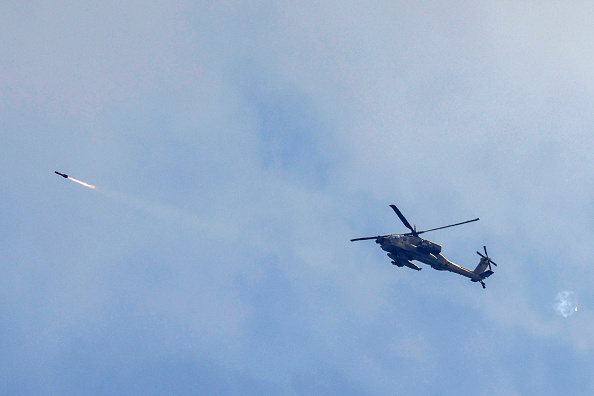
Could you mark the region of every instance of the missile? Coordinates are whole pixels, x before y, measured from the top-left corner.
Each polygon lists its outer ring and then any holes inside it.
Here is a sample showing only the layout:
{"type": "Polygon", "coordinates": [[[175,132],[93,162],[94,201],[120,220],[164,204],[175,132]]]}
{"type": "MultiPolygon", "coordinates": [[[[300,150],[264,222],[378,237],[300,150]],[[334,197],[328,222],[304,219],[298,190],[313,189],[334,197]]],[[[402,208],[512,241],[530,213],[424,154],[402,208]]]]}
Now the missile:
{"type": "Polygon", "coordinates": [[[66,174],[61,173],[57,171],[55,171],[56,174],[62,177],[77,183],[84,186],[92,189],[96,189],[96,187],[92,185],[86,183],[71,177],[70,177],[66,174]]]}

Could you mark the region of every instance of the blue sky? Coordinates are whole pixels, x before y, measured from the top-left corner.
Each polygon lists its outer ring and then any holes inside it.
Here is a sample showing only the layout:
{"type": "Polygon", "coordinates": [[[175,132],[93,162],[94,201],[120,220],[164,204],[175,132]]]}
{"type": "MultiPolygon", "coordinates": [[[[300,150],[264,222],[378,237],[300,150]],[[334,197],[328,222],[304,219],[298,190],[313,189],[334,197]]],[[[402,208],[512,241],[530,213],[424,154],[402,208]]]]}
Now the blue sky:
{"type": "Polygon", "coordinates": [[[593,394],[594,349],[590,251],[594,214],[593,156],[594,50],[591,38],[594,7],[587,2],[455,2],[436,7],[432,2],[277,2],[267,1],[175,2],[106,2],[96,5],[34,1],[0,5],[0,167],[2,237],[0,241],[0,380],[5,394],[427,394],[456,395],[593,394]],[[350,238],[406,231],[388,205],[395,204],[421,230],[478,217],[480,222],[429,234],[450,260],[473,269],[479,261],[475,251],[486,245],[498,266],[484,289],[455,274],[395,267],[373,242],[350,243],[350,238]],[[573,291],[580,310],[564,318],[555,311],[556,296],[563,291],[573,291]],[[55,176],[55,169],[98,187],[92,190],[55,176]]]}

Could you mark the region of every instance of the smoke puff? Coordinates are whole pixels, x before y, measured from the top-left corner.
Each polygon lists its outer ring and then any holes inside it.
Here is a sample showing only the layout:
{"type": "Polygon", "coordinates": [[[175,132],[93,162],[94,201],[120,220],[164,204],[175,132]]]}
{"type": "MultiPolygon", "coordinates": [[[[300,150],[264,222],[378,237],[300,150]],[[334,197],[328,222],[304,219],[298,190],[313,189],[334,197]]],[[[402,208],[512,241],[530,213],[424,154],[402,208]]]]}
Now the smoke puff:
{"type": "Polygon", "coordinates": [[[562,317],[567,317],[575,312],[575,308],[577,307],[577,298],[574,292],[568,291],[562,291],[557,294],[556,298],[555,309],[558,314],[564,316],[562,317]]]}

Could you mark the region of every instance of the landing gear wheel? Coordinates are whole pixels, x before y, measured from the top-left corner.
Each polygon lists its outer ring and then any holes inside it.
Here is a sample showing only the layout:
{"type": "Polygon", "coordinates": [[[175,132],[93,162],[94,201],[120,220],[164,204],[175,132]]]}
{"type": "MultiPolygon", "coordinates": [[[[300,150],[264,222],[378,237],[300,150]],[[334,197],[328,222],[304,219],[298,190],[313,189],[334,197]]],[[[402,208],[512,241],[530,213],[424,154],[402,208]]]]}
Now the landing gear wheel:
{"type": "Polygon", "coordinates": [[[486,287],[485,283],[482,281],[480,281],[480,282],[482,286],[484,290],[486,287]]]}

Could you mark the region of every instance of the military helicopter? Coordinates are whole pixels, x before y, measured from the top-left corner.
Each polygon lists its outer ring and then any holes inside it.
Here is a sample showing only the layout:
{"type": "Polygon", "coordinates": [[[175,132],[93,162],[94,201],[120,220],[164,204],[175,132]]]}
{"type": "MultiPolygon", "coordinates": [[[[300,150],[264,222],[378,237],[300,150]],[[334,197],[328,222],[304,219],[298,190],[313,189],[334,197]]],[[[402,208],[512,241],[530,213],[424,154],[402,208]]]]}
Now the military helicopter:
{"type": "Polygon", "coordinates": [[[472,222],[478,221],[479,218],[445,226],[417,232],[416,227],[412,227],[400,211],[395,205],[390,205],[402,222],[411,232],[403,234],[380,235],[378,236],[357,238],[351,239],[351,242],[365,240],[370,240],[374,239],[392,260],[392,264],[401,267],[406,266],[417,271],[422,269],[410,261],[415,260],[429,265],[436,270],[453,272],[469,278],[473,282],[478,282],[485,288],[484,280],[494,273],[490,265],[497,265],[488,255],[486,246],[484,246],[484,255],[477,251],[477,254],[481,257],[479,263],[474,271],[469,270],[450,261],[441,254],[441,246],[433,242],[423,239],[418,235],[428,232],[456,226],[472,222]]]}

